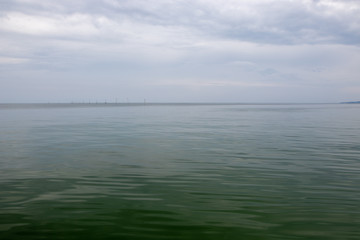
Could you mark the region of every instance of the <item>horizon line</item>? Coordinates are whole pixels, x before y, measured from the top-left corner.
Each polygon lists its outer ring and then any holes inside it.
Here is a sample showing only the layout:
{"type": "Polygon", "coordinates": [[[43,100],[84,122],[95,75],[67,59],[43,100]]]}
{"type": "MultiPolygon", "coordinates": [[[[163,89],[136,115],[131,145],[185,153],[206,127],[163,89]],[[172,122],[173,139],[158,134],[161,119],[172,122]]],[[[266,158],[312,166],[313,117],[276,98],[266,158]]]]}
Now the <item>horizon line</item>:
{"type": "Polygon", "coordinates": [[[197,101],[191,102],[145,102],[147,101],[141,102],[140,101],[134,102],[118,102],[96,101],[93,102],[91,101],[86,102],[82,101],[76,102],[78,101],[71,101],[69,102],[0,102],[0,104],[52,104],[57,105],[55,104],[82,105],[156,105],[167,104],[171,105],[171,104],[175,105],[179,104],[186,105],[186,104],[191,105],[244,105],[287,105],[295,104],[293,105],[304,104],[331,104],[352,103],[360,103],[360,101],[333,102],[204,102],[206,101],[198,102],[197,101]]]}

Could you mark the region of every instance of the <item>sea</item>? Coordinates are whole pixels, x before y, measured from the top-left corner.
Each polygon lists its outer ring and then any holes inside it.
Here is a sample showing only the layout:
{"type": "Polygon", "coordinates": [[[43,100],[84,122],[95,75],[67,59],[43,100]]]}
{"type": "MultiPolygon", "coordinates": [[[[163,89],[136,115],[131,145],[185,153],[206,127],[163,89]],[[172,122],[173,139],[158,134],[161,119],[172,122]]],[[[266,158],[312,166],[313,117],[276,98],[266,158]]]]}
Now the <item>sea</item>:
{"type": "Polygon", "coordinates": [[[279,240],[283,239],[330,240],[360,239],[360,104],[119,104],[75,104],[0,104],[0,239],[139,239],[143,240],[182,239],[279,240]]]}

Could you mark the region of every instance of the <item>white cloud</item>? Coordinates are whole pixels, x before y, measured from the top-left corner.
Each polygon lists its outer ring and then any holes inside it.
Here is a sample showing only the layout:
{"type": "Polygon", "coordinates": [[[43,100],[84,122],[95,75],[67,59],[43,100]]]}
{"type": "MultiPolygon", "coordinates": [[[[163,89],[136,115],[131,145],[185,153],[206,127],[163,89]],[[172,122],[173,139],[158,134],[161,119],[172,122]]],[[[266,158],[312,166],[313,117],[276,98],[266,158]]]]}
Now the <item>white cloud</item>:
{"type": "MultiPolygon", "coordinates": [[[[10,12],[1,18],[0,23],[0,29],[5,31],[21,33],[25,34],[45,36],[54,35],[62,36],[83,35],[92,35],[98,32],[94,24],[91,24],[92,19],[89,15],[81,14],[76,14],[64,16],[62,15],[58,15],[50,17],[29,15],[18,12],[10,12]]],[[[98,19],[94,19],[101,23],[102,18],[98,19]]]]}
{"type": "Polygon", "coordinates": [[[21,58],[5,57],[1,57],[0,55],[0,64],[18,64],[25,63],[29,61],[30,60],[25,58],[21,58]]]}

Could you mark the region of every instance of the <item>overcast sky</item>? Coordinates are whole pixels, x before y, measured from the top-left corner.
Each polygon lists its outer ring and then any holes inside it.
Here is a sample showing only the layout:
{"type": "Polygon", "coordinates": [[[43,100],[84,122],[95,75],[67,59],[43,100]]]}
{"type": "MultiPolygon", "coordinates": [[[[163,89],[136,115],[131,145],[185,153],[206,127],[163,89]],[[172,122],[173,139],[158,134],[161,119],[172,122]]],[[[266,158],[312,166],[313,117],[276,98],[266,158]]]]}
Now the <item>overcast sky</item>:
{"type": "Polygon", "coordinates": [[[10,0],[0,0],[0,102],[93,102],[97,101],[140,102],[196,102],[336,102],[360,99],[360,1],[355,0],[172,0],[10,0]]]}

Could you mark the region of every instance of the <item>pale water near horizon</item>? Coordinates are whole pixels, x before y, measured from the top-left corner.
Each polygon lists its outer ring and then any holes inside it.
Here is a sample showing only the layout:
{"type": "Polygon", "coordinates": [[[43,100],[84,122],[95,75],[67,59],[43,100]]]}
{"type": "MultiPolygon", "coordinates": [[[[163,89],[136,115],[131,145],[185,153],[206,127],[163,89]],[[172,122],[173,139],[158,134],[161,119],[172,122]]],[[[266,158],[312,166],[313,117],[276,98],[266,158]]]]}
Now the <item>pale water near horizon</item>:
{"type": "Polygon", "coordinates": [[[317,105],[175,105],[59,104],[21,105],[1,104],[0,109],[0,239],[258,239],[360,239],[360,105],[337,104],[317,105]]]}

